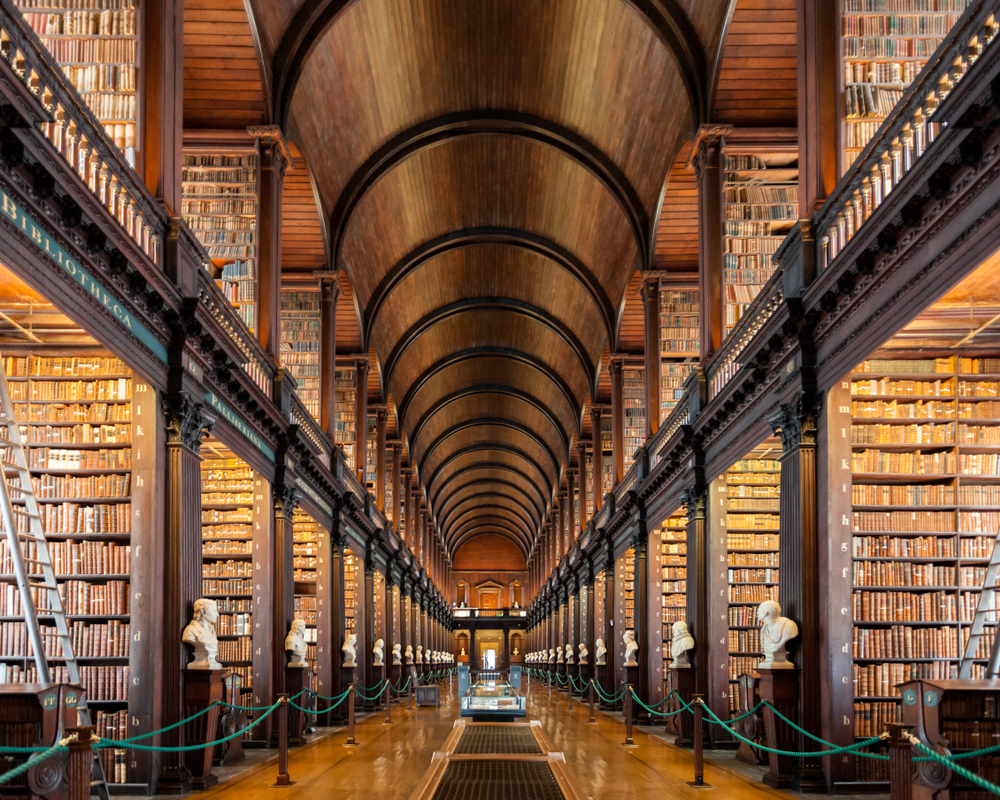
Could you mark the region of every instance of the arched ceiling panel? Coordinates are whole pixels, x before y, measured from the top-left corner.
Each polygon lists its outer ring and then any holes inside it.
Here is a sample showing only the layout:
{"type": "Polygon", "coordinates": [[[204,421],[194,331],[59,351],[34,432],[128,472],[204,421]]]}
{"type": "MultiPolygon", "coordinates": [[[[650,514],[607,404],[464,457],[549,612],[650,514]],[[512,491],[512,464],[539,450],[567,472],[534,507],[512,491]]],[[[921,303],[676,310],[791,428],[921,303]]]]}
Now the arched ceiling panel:
{"type": "Polygon", "coordinates": [[[452,525],[445,535],[446,545],[452,550],[455,541],[461,538],[464,533],[490,526],[504,529],[509,531],[519,538],[524,546],[530,549],[530,543],[534,535],[533,529],[529,528],[519,516],[497,504],[485,504],[470,508],[455,517],[452,525]]]}
{"type": "Polygon", "coordinates": [[[439,518],[443,518],[454,505],[468,497],[488,491],[500,492],[517,501],[539,525],[544,521],[545,504],[531,483],[516,473],[487,467],[460,473],[459,479],[449,484],[441,495],[441,500],[437,507],[439,511],[439,518]]]}
{"type": "Polygon", "coordinates": [[[454,453],[441,463],[436,472],[426,474],[428,493],[432,503],[437,504],[447,489],[455,483],[461,481],[466,473],[473,474],[475,470],[493,470],[500,471],[504,474],[516,474],[536,488],[539,500],[543,508],[549,504],[553,485],[549,480],[547,473],[519,451],[503,447],[484,447],[474,446],[463,452],[454,453]]]}
{"type": "Polygon", "coordinates": [[[495,355],[448,362],[421,383],[409,402],[399,406],[403,427],[415,432],[428,413],[435,411],[438,405],[464,390],[453,387],[466,387],[470,390],[480,386],[504,386],[512,390],[537,397],[561,423],[564,431],[570,433],[576,429],[576,406],[565,396],[547,373],[538,367],[513,357],[495,355]]]}
{"type": "Polygon", "coordinates": [[[511,520],[518,520],[520,525],[525,530],[533,537],[537,524],[528,512],[513,499],[497,493],[484,493],[476,496],[472,496],[449,510],[448,514],[440,518],[439,524],[447,542],[452,529],[459,530],[463,525],[464,521],[483,513],[498,513],[511,520]]]}
{"type": "Polygon", "coordinates": [[[452,551],[455,555],[453,562],[456,570],[463,569],[497,569],[499,565],[506,564],[506,568],[519,569],[525,569],[528,553],[513,534],[503,529],[486,527],[474,530],[453,544],[452,551]],[[473,539],[477,539],[477,544],[482,540],[489,548],[489,552],[493,553],[488,562],[474,561],[468,557],[467,546],[460,556],[459,551],[473,539]],[[510,547],[516,548],[519,559],[517,566],[511,561],[498,560],[492,547],[499,536],[509,542],[510,547]]]}
{"type": "Polygon", "coordinates": [[[547,445],[548,449],[561,460],[568,451],[569,441],[558,424],[541,404],[534,404],[528,398],[494,391],[484,391],[463,396],[444,406],[419,429],[413,432],[410,442],[413,454],[419,462],[440,437],[455,426],[479,419],[497,417],[515,421],[529,430],[547,445]]]}

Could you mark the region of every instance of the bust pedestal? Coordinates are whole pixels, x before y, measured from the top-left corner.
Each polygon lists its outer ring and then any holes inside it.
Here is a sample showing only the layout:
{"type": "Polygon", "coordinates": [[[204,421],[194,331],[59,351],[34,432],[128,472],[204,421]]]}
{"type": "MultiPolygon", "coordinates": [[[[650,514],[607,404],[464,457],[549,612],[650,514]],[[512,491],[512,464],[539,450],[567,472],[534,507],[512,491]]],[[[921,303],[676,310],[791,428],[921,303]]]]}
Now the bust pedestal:
{"type": "MultiPolygon", "coordinates": [[[[758,668],[760,676],[760,698],[769,702],[784,716],[798,724],[797,715],[800,668],[780,669],[758,668]]],[[[799,737],[794,729],[776,717],[772,711],[764,706],[764,721],[768,747],[789,751],[799,751],[803,748],[797,747],[799,737]]],[[[774,753],[768,753],[769,771],[761,778],[765,784],[774,788],[789,788],[792,782],[792,773],[796,759],[789,756],[780,756],[774,753]]]]}
{"type": "MultiPolygon", "coordinates": [[[[696,671],[693,667],[679,668],[670,667],[671,686],[682,699],[684,703],[690,703],[693,699],[696,687],[696,671]]],[[[683,747],[693,746],[694,718],[692,713],[684,712],[668,718],[666,723],[667,731],[676,734],[675,745],[683,747]]],[[[670,711],[676,711],[681,705],[674,696],[668,703],[670,711]]]]}
{"type": "MultiPolygon", "coordinates": [[[[639,675],[640,667],[638,666],[623,666],[622,670],[625,681],[638,693],[640,676],[639,675]]],[[[638,721],[641,716],[645,716],[644,710],[633,698],[631,703],[632,707],[632,715],[633,721],[638,721]]]]}
{"type": "MultiPolygon", "coordinates": [[[[224,698],[224,680],[233,674],[231,669],[183,669],[185,699],[184,716],[188,717],[205,709],[224,698]]],[[[212,773],[213,746],[187,752],[184,755],[184,761],[191,773],[191,786],[202,791],[218,783],[218,777],[212,773]]],[[[184,725],[184,744],[191,745],[213,741],[218,728],[219,705],[184,725]]]]}
{"type": "MultiPolygon", "coordinates": [[[[388,666],[389,674],[389,679],[394,687],[402,685],[405,681],[401,682],[400,679],[403,668],[401,664],[392,664],[388,666]]],[[[389,697],[398,697],[398,693],[394,690],[389,697]]]]}
{"type": "MultiPolygon", "coordinates": [[[[306,740],[304,736],[308,721],[307,715],[290,705],[288,709],[288,726],[289,746],[300,746],[306,744],[306,740]]],[[[310,687],[311,670],[307,667],[286,667],[286,678],[285,683],[287,692],[290,698],[310,687]]],[[[311,695],[303,695],[293,702],[306,708],[315,708],[314,699],[311,695]]],[[[277,730],[277,724],[273,728],[277,730]]]]}
{"type": "Polygon", "coordinates": [[[585,699],[589,698],[589,687],[588,683],[591,676],[591,666],[588,664],[577,664],[577,685],[582,687],[580,691],[581,697],[585,699]]]}
{"type": "MultiPolygon", "coordinates": [[[[237,708],[221,707],[217,729],[219,734],[214,738],[219,739],[224,738],[246,727],[248,721],[246,711],[237,708]]],[[[241,738],[237,737],[214,747],[213,765],[220,766],[229,766],[245,759],[241,738]]],[[[243,705],[241,689],[241,676],[233,674],[223,680],[224,694],[223,701],[235,705],[243,705]]]]}
{"type": "Polygon", "coordinates": [[[382,681],[382,677],[384,673],[384,666],[373,665],[372,670],[372,686],[377,688],[367,688],[365,693],[372,699],[365,702],[365,707],[368,711],[380,709],[384,698],[384,688],[381,688],[382,681]]]}
{"type": "MultiPolygon", "coordinates": [[[[609,690],[609,685],[611,682],[611,666],[605,662],[605,664],[596,666],[597,682],[605,696],[615,696],[609,690]]],[[[598,695],[597,700],[600,708],[604,710],[610,708],[609,704],[603,699],[601,695],[598,695]]]]}
{"type": "Polygon", "coordinates": [[[569,687],[569,681],[568,677],[569,673],[568,666],[564,663],[557,663],[556,666],[558,687],[559,691],[568,691],[569,687]]]}
{"type": "MultiPolygon", "coordinates": [[[[357,665],[349,667],[341,666],[341,692],[346,691],[348,688],[356,683],[357,671],[357,665]]],[[[358,702],[358,696],[355,692],[355,710],[363,710],[363,701],[358,702]]],[[[341,706],[344,717],[346,720],[348,709],[345,701],[341,706]]]]}

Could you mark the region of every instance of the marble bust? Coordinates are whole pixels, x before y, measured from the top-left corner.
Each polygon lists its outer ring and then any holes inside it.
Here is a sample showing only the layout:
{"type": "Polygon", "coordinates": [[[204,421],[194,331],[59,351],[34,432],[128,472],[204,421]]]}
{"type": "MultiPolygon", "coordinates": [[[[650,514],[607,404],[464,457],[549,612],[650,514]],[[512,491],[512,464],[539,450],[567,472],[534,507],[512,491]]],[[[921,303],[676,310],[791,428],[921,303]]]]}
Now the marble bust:
{"type": "Polygon", "coordinates": [[[556,653],[554,648],[550,648],[548,655],[548,663],[552,664],[556,663],[556,653]]]}
{"type": "Polygon", "coordinates": [[[463,656],[467,655],[466,654],[464,646],[461,649],[460,655],[463,656]]]}
{"type": "Polygon", "coordinates": [[[686,622],[682,621],[674,621],[672,628],[672,635],[671,654],[673,658],[671,668],[690,668],[691,666],[687,653],[695,649],[695,642],[688,629],[686,622]]]}
{"type": "Polygon", "coordinates": [[[431,660],[431,650],[429,649],[424,652],[425,662],[423,663],[429,664],[431,660]]]}
{"type": "Polygon", "coordinates": [[[413,649],[412,645],[407,645],[406,647],[404,656],[405,660],[405,664],[410,665],[414,664],[413,655],[413,649]]]}
{"type": "Polygon", "coordinates": [[[308,666],[305,658],[307,651],[307,646],[304,635],[306,630],[306,625],[304,621],[300,619],[296,619],[292,621],[290,630],[284,642],[284,649],[287,653],[291,653],[291,659],[287,666],[291,668],[300,668],[308,666]]]}
{"type": "Polygon", "coordinates": [[[394,644],[391,652],[392,658],[392,665],[401,665],[402,659],[401,648],[401,644],[397,643],[398,644],[394,644]]]}
{"type": "Polygon", "coordinates": [[[564,650],[566,664],[574,664],[574,649],[571,643],[567,643],[564,650]]]}
{"type": "Polygon", "coordinates": [[[761,648],[764,654],[764,660],[757,664],[758,668],[783,669],[790,669],[795,666],[787,658],[786,643],[800,634],[798,628],[794,621],[786,617],[782,617],[780,605],[772,600],[761,602],[757,609],[757,619],[761,623],[760,638],[761,648]]]}
{"type": "Polygon", "coordinates": [[[563,647],[561,646],[557,646],[556,651],[557,656],[556,663],[561,664],[565,663],[563,647]]]}
{"type": "Polygon", "coordinates": [[[583,665],[587,665],[589,652],[585,644],[581,642],[578,647],[579,651],[578,664],[583,665]]]}
{"type": "Polygon", "coordinates": [[[373,654],[374,656],[373,665],[378,667],[383,666],[384,646],[384,639],[378,638],[373,648],[373,654]]]}
{"type": "Polygon", "coordinates": [[[637,655],[639,647],[635,640],[634,630],[625,630],[623,637],[625,645],[625,667],[634,667],[638,666],[637,655]]]}
{"type": "Polygon", "coordinates": [[[515,646],[513,653],[514,656],[518,656],[520,653],[519,654],[519,649],[515,646]]]}
{"type": "Polygon", "coordinates": [[[212,599],[201,598],[194,602],[192,619],[185,628],[182,634],[182,640],[194,647],[194,660],[187,665],[189,669],[209,670],[223,668],[217,659],[218,653],[218,642],[215,627],[219,617],[217,603],[212,599]]]}
{"type": "Polygon", "coordinates": [[[596,665],[606,665],[606,652],[607,652],[605,644],[602,638],[598,638],[596,641],[596,665]]]}
{"type": "Polygon", "coordinates": [[[422,644],[416,647],[416,664],[424,664],[423,649],[422,644]]]}
{"type": "Polygon", "coordinates": [[[348,634],[342,647],[343,661],[343,667],[352,668],[356,666],[356,652],[357,636],[354,634],[348,634]]]}

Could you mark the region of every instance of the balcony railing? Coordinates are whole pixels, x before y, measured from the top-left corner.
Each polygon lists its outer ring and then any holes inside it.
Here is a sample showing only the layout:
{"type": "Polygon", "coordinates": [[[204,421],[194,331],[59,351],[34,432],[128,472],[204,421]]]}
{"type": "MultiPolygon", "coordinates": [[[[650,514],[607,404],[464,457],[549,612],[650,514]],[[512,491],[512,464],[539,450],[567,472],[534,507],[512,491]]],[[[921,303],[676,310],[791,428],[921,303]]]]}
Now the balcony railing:
{"type": "Polygon", "coordinates": [[[651,468],[655,467],[663,457],[663,452],[668,442],[681,426],[689,423],[691,419],[691,412],[690,405],[692,397],[692,392],[688,388],[682,397],[662,423],[657,433],[651,441],[648,447],[651,468]]]}
{"type": "Polygon", "coordinates": [[[9,4],[0,4],[0,56],[20,78],[24,85],[41,103],[51,116],[51,120],[40,125],[47,139],[95,197],[153,263],[159,265],[162,245],[166,230],[165,214],[75,89],[65,77],[55,60],[24,20],[20,12],[9,4]]]}
{"type": "Polygon", "coordinates": [[[360,503],[364,506],[366,501],[367,492],[358,480],[353,471],[345,467],[343,471],[343,480],[349,490],[353,493],[360,503]]]}
{"type": "Polygon", "coordinates": [[[451,608],[453,618],[459,619],[478,618],[488,618],[492,619],[510,617],[522,618],[527,616],[527,609],[523,608],[491,609],[486,609],[471,607],[464,608],[451,608]]]}
{"type": "Polygon", "coordinates": [[[821,269],[833,263],[849,241],[864,227],[867,221],[913,168],[936,138],[945,123],[935,118],[935,112],[963,78],[988,46],[993,46],[999,28],[994,16],[1000,11],[1000,3],[972,4],[950,32],[900,101],[841,180],[813,221],[818,237],[817,263],[821,269]]]}

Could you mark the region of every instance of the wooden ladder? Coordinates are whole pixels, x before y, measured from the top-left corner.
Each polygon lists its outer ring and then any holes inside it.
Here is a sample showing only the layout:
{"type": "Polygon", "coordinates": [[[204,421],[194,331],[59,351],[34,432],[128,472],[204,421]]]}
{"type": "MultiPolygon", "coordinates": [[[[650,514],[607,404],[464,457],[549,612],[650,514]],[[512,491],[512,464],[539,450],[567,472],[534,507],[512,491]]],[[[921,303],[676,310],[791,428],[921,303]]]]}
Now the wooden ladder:
{"type": "MultiPolygon", "coordinates": [[[[72,641],[33,487],[20,427],[17,422],[5,371],[0,370],[0,502],[0,516],[22,602],[27,634],[40,682],[52,682],[49,660],[60,661],[66,668],[70,683],[82,686],[79,667],[73,648],[72,641]],[[39,615],[51,618],[54,622],[62,654],[50,656],[46,654],[39,615]]],[[[94,762],[90,792],[105,800],[109,800],[109,793],[98,751],[94,749],[94,762]]],[[[85,691],[77,708],[80,724],[86,726],[92,724],[85,691]]]]}
{"type": "MultiPolygon", "coordinates": [[[[997,622],[997,592],[1000,588],[998,581],[1000,577],[1000,531],[998,531],[977,606],[965,651],[960,664],[959,679],[968,679],[972,677],[972,667],[987,621],[997,622]]],[[[985,678],[990,679],[1000,677],[1000,638],[999,631],[994,631],[994,637],[987,664],[985,678]]]]}

